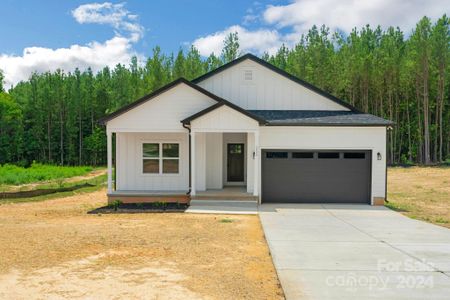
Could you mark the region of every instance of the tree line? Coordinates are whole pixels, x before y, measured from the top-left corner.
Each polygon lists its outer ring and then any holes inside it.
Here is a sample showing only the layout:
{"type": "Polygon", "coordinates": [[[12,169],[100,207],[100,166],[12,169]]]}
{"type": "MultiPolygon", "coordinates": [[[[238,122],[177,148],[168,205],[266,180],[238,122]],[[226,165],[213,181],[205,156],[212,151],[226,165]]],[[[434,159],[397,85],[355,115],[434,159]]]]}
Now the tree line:
{"type": "MultiPolygon", "coordinates": [[[[396,122],[394,128],[388,131],[388,162],[392,164],[404,163],[433,164],[450,159],[450,136],[449,81],[450,39],[449,18],[445,15],[435,22],[425,17],[418,22],[414,30],[407,35],[398,28],[373,28],[368,25],[360,29],[355,29],[348,35],[330,31],[326,26],[312,27],[292,49],[283,45],[273,56],[265,53],[262,58],[296,76],[348,102],[361,110],[396,122]]],[[[0,71],[0,163],[12,163],[28,165],[33,161],[64,165],[105,165],[106,153],[106,141],[105,128],[98,125],[97,119],[147,94],[180,77],[193,79],[234,59],[240,55],[238,34],[234,32],[225,39],[222,53],[203,58],[195,47],[172,54],[164,54],[159,47],[154,48],[152,55],[141,65],[134,56],[128,66],[119,64],[112,68],[106,67],[95,73],[91,70],[68,72],[61,71],[31,74],[29,80],[20,82],[6,92],[1,85],[2,76],[0,71]]]]}

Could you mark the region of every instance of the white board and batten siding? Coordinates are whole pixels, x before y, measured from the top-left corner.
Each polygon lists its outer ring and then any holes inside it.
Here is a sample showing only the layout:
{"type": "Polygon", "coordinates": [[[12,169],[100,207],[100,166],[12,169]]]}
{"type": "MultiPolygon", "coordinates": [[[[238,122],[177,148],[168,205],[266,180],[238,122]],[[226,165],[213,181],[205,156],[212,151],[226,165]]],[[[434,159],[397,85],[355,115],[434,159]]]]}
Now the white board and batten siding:
{"type": "Polygon", "coordinates": [[[188,139],[189,137],[187,133],[144,133],[120,132],[116,134],[116,189],[120,191],[188,191],[189,187],[189,144],[188,139]],[[142,147],[143,143],[179,143],[179,174],[143,174],[143,156],[142,147]]]}
{"type": "Polygon", "coordinates": [[[196,119],[191,121],[191,128],[192,132],[198,131],[205,132],[248,132],[257,131],[259,128],[259,123],[255,120],[243,114],[228,106],[223,105],[208,113],[196,119]]]}
{"type": "Polygon", "coordinates": [[[350,110],[305,87],[249,59],[247,59],[234,66],[201,81],[197,84],[207,90],[245,109],[253,110],[350,110]]]}
{"type": "Polygon", "coordinates": [[[291,149],[314,150],[372,150],[371,191],[371,198],[378,197],[385,197],[386,155],[386,127],[324,127],[320,126],[316,127],[274,127],[260,127],[260,149],[291,149]],[[377,153],[381,153],[381,160],[377,160],[377,153]]]}
{"type": "Polygon", "coordinates": [[[213,99],[184,84],[180,84],[150,100],[107,122],[107,131],[116,133],[116,189],[123,191],[187,191],[189,187],[189,137],[187,129],[183,127],[180,121],[216,103],[213,99]],[[179,143],[180,150],[179,174],[143,174],[142,169],[142,143],[179,143]]]}
{"type": "Polygon", "coordinates": [[[180,121],[216,103],[218,103],[204,94],[190,87],[182,83],[150,100],[107,122],[107,130],[115,132],[186,132],[187,130],[183,127],[180,121]]]}

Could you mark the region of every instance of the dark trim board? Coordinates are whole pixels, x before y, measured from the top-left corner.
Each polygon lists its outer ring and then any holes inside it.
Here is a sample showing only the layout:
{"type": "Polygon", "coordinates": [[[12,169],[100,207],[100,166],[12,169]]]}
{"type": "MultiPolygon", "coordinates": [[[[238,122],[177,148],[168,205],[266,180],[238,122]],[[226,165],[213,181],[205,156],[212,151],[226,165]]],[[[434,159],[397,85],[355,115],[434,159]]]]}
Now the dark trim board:
{"type": "Polygon", "coordinates": [[[269,123],[265,125],[268,126],[272,126],[277,127],[275,126],[302,127],[300,126],[306,127],[304,126],[309,127],[313,126],[318,127],[387,127],[392,125],[381,124],[377,124],[357,123],[324,123],[320,124],[316,123],[300,123],[302,124],[294,123],[295,124],[289,123],[269,123]]]}

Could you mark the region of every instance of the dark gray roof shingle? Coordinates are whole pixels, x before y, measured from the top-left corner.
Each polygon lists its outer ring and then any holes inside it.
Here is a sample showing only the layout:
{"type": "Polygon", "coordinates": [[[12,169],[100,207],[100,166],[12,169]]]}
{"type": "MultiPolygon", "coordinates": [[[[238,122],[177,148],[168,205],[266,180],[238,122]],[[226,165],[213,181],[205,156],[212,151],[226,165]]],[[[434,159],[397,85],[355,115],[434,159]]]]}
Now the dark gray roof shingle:
{"type": "Polygon", "coordinates": [[[364,126],[387,126],[395,124],[388,120],[369,114],[352,111],[327,111],[305,110],[249,110],[249,112],[267,121],[269,125],[279,126],[284,125],[288,126],[303,125],[312,125],[316,126],[320,125],[355,126],[359,125],[364,126]]]}

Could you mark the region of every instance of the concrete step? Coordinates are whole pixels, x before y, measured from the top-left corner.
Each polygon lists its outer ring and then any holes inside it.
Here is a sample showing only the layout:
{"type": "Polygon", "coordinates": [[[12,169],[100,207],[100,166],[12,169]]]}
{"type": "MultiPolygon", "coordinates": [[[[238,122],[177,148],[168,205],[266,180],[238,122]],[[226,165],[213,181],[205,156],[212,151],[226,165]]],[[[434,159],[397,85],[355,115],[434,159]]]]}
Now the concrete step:
{"type": "Polygon", "coordinates": [[[223,214],[257,214],[257,201],[253,200],[248,201],[242,200],[232,201],[234,200],[191,200],[189,208],[186,211],[186,213],[200,213],[223,214]]]}
{"type": "Polygon", "coordinates": [[[221,200],[228,201],[232,200],[243,201],[247,200],[252,201],[256,201],[258,200],[258,196],[254,196],[250,194],[246,195],[226,194],[214,195],[210,195],[204,194],[206,195],[199,195],[191,196],[192,201],[193,200],[221,200]]]}

